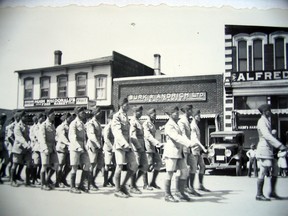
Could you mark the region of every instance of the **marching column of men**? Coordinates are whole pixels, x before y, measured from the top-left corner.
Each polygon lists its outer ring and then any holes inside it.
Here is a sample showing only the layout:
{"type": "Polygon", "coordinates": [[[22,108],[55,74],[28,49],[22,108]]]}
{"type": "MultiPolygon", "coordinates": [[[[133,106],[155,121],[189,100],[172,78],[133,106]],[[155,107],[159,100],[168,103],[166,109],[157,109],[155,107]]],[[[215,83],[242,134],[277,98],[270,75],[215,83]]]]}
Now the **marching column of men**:
{"type": "MultiPolygon", "coordinates": [[[[161,143],[156,138],[156,129],[155,122],[157,113],[155,109],[149,109],[146,114],[148,118],[142,124],[140,120],[143,113],[143,106],[136,106],[132,109],[134,113],[130,120],[127,114],[130,107],[128,98],[119,100],[119,111],[109,116],[109,121],[103,130],[99,121],[101,111],[99,106],[88,115],[84,107],[75,107],[73,116],[69,113],[64,113],[61,118],[62,122],[56,129],[54,125],[55,115],[54,109],[49,109],[33,117],[33,124],[29,129],[25,123],[27,114],[23,111],[16,113],[12,122],[4,130],[5,117],[1,115],[1,176],[6,176],[5,171],[9,163],[12,163],[10,178],[11,185],[17,187],[17,181],[21,180],[21,172],[24,165],[26,166],[25,185],[31,187],[37,184],[40,177],[41,189],[49,191],[57,187],[70,187],[70,193],[78,193],[100,190],[96,184],[96,177],[102,170],[104,179],[103,187],[115,187],[115,197],[128,198],[132,193],[141,194],[141,190],[137,187],[137,182],[141,177],[143,181],[143,190],[161,189],[156,182],[159,173],[165,160],[166,176],[164,185],[165,195],[165,201],[172,202],[192,200],[187,194],[200,196],[193,187],[194,178],[198,165],[200,166],[200,189],[207,192],[202,183],[205,169],[201,155],[200,131],[196,123],[190,123],[190,119],[193,114],[193,105],[187,105],[180,110],[184,113],[179,120],[179,107],[169,107],[166,113],[170,118],[165,126],[166,143],[161,143]],[[171,192],[171,183],[173,175],[177,170],[176,183],[175,199],[171,192]],[[76,176],[79,169],[81,173],[80,182],[76,187],[76,176]],[[159,148],[164,148],[162,160],[159,152],[159,148]],[[70,173],[70,184],[65,180],[70,173]],[[130,188],[126,187],[129,179],[131,183],[130,188]],[[150,180],[148,182],[148,173],[151,173],[150,180]],[[51,179],[55,173],[54,183],[51,179]],[[122,175],[125,167],[126,175],[122,175]]],[[[199,121],[196,117],[200,112],[196,112],[194,118],[199,121]]]]}

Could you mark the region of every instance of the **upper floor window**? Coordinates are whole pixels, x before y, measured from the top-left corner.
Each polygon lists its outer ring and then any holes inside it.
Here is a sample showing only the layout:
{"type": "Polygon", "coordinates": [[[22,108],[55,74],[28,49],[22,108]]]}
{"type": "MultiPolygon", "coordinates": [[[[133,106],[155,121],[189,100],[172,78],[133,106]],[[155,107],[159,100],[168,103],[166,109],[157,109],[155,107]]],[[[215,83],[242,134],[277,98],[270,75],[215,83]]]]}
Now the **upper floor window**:
{"type": "Polygon", "coordinates": [[[247,41],[243,40],[240,40],[238,43],[238,71],[247,71],[247,65],[248,61],[247,56],[247,41]]]}
{"type": "Polygon", "coordinates": [[[263,62],[262,41],[261,39],[257,39],[253,41],[253,60],[254,70],[257,71],[263,70],[263,62]]]}
{"type": "Polygon", "coordinates": [[[33,89],[34,79],[32,78],[26,78],[24,81],[24,99],[33,99],[33,89]]]}
{"type": "Polygon", "coordinates": [[[40,98],[47,98],[49,97],[50,85],[50,77],[41,77],[40,80],[40,98]]]}
{"type": "Polygon", "coordinates": [[[60,98],[67,97],[67,88],[68,78],[65,74],[65,76],[61,75],[63,76],[58,76],[57,81],[58,91],[57,89],[58,97],[60,98]]]}
{"type": "Polygon", "coordinates": [[[285,63],[284,46],[284,38],[280,37],[281,38],[276,38],[275,41],[275,69],[278,70],[285,69],[285,63]]]}
{"type": "Polygon", "coordinates": [[[87,73],[80,73],[76,74],[76,96],[86,96],[87,92],[87,73]]]}
{"type": "Polygon", "coordinates": [[[96,76],[95,77],[96,87],[96,91],[95,96],[96,94],[96,100],[102,100],[106,99],[107,91],[107,75],[98,75],[96,76]]]}

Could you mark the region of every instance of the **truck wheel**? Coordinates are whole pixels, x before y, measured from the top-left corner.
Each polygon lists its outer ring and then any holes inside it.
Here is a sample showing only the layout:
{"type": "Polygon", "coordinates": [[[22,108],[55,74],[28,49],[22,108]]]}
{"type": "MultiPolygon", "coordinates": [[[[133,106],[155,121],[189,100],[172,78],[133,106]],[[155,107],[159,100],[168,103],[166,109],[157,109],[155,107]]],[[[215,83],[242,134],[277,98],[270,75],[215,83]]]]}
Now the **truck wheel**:
{"type": "Polygon", "coordinates": [[[236,176],[241,176],[241,172],[242,174],[241,169],[241,162],[240,161],[236,161],[236,176]]]}

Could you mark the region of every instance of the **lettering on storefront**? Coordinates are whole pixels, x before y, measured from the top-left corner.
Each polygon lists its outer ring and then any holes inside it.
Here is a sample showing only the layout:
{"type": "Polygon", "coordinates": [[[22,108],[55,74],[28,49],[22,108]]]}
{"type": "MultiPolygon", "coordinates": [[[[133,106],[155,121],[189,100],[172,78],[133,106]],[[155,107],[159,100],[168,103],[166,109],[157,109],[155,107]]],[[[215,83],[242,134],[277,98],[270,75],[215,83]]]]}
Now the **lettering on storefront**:
{"type": "Polygon", "coordinates": [[[287,80],[288,78],[288,71],[262,71],[260,72],[236,72],[232,73],[232,82],[239,82],[254,81],[258,81],[281,80],[287,80]]]}
{"type": "Polygon", "coordinates": [[[250,126],[246,125],[242,125],[237,127],[239,128],[237,129],[242,130],[252,130],[257,129],[257,126],[255,125],[248,125],[250,126]]]}
{"type": "Polygon", "coordinates": [[[152,103],[171,102],[176,102],[195,101],[206,101],[207,97],[207,93],[205,92],[198,92],[194,93],[190,92],[184,92],[180,93],[169,93],[149,94],[141,94],[129,95],[128,97],[129,103],[152,103]]]}
{"type": "Polygon", "coordinates": [[[88,98],[86,97],[70,97],[68,98],[53,98],[45,99],[29,100],[25,100],[24,103],[24,107],[39,107],[56,106],[60,106],[79,105],[87,105],[88,103],[88,98]]]}

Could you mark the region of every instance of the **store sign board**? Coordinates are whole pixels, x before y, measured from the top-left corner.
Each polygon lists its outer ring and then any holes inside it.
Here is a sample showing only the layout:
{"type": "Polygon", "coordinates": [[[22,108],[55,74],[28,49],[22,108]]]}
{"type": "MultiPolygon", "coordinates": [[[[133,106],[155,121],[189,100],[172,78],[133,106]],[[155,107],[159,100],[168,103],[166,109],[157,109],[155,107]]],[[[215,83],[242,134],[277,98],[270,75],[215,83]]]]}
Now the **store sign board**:
{"type": "Polygon", "coordinates": [[[129,104],[130,103],[154,103],[173,102],[185,102],[206,101],[207,99],[207,92],[183,92],[181,93],[168,93],[148,94],[140,94],[128,95],[129,104]]]}
{"type": "Polygon", "coordinates": [[[288,71],[264,71],[256,72],[250,71],[252,72],[236,72],[232,73],[232,82],[238,82],[255,81],[262,81],[281,80],[288,80],[288,71]]]}
{"type": "Polygon", "coordinates": [[[58,106],[62,106],[81,105],[87,105],[88,103],[88,97],[71,97],[67,98],[49,98],[45,99],[29,100],[25,100],[24,103],[24,107],[43,107],[58,106]]]}

